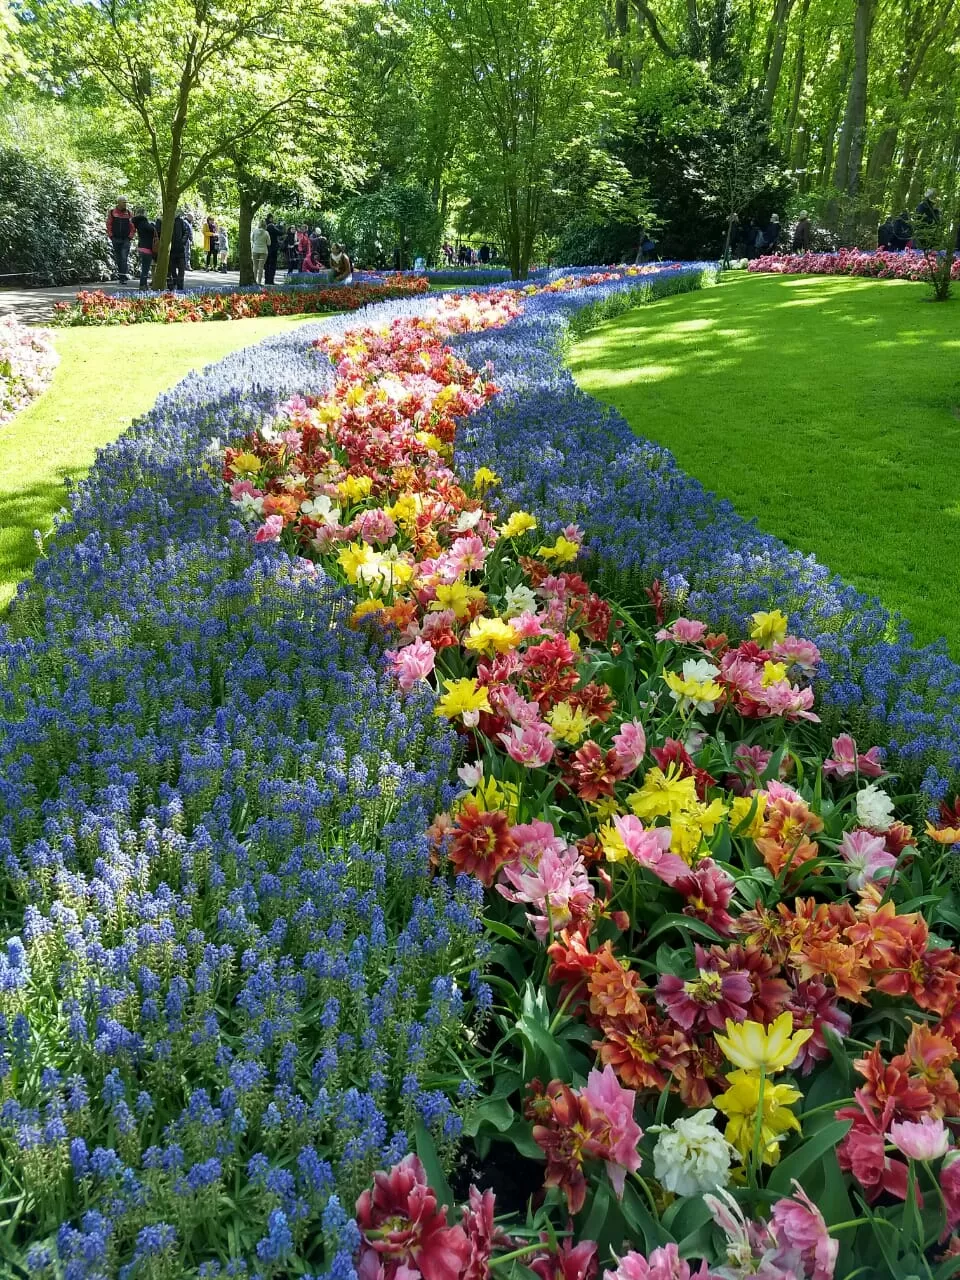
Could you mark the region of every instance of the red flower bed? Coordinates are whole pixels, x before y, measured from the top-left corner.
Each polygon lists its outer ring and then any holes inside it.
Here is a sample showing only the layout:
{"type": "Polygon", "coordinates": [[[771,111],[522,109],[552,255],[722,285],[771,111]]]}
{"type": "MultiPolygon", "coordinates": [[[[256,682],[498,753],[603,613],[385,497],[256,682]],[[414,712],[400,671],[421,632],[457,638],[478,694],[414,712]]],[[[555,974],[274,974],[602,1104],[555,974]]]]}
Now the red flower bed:
{"type": "Polygon", "coordinates": [[[60,326],[198,322],[212,320],[231,320],[257,317],[352,311],[371,303],[428,293],[429,283],[425,278],[391,275],[381,283],[364,282],[348,286],[330,286],[311,289],[186,293],[163,292],[144,295],[111,295],[99,290],[78,292],[75,303],[55,303],[53,322],[60,326]]]}

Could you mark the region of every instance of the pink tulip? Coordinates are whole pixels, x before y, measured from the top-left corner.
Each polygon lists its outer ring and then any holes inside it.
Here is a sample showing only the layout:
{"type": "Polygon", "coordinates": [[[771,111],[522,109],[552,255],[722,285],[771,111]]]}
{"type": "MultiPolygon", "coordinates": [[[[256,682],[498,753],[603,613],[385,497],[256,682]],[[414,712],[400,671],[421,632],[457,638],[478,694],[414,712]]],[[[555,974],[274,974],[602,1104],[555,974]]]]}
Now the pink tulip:
{"type": "Polygon", "coordinates": [[[646,741],[644,728],[638,721],[634,720],[624,723],[611,741],[624,777],[635,771],[642,760],[646,750],[646,741]]]}
{"type": "Polygon", "coordinates": [[[891,1123],[887,1136],[902,1154],[911,1159],[922,1161],[931,1161],[944,1156],[950,1145],[950,1137],[942,1119],[934,1119],[928,1115],[924,1115],[919,1122],[904,1121],[891,1123]]]}
{"type": "Polygon", "coordinates": [[[254,542],[261,543],[278,541],[282,533],[284,525],[283,519],[280,515],[274,514],[267,517],[264,522],[257,530],[254,536],[254,542]]]}

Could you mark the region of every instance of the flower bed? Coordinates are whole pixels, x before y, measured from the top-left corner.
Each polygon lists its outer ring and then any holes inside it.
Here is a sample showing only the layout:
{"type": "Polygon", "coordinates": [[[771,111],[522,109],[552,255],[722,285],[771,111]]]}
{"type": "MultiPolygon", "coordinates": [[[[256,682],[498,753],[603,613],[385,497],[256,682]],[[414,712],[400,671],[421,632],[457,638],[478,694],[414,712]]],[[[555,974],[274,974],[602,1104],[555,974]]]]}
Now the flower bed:
{"type": "MultiPolygon", "coordinates": [[[[529,415],[525,443],[533,500],[526,511],[510,496],[525,477],[472,458],[486,437],[500,449],[530,386],[572,423],[558,351],[569,317],[600,296],[594,315],[637,302],[637,282],[620,279],[533,295],[494,290],[467,300],[399,302],[319,328],[320,348],[305,352],[302,332],[236,355],[182,385],[101,458],[1,638],[0,829],[9,942],[0,973],[5,1099],[0,1116],[11,1249],[32,1240],[36,1275],[55,1246],[65,1280],[253,1274],[440,1280],[496,1274],[591,1279],[602,1261],[616,1280],[688,1275],[677,1248],[727,1277],[756,1271],[822,1280],[835,1272],[836,1243],[789,1177],[801,1177],[847,1250],[879,1276],[888,1263],[848,1200],[848,1187],[894,1192],[874,1210],[896,1228],[901,1273],[918,1269],[908,1179],[921,1179],[927,1238],[943,1225],[928,1171],[949,1140],[936,1117],[955,1115],[951,1017],[936,1036],[920,1023],[954,1007],[956,926],[939,845],[960,836],[948,827],[929,840],[876,752],[818,728],[811,675],[818,653],[777,610],[730,596],[744,623],[731,639],[675,610],[683,591],[675,578],[611,601],[600,513],[562,511],[577,456],[559,457],[542,416],[529,415]],[[867,1082],[853,1114],[836,1119],[857,1080],[850,1059],[880,1037],[856,1068],[867,1082]],[[733,1206],[722,1198],[732,1162],[746,1169],[733,1206]],[[829,1154],[842,1138],[854,1185],[829,1154]],[[546,1198],[523,1218],[546,1173],[546,1198]],[[516,1213],[498,1233],[493,1210],[516,1213]]],[[[701,273],[669,271],[643,285],[644,296],[697,286],[701,273]]],[[[940,1180],[950,1214],[957,1195],[947,1160],[940,1180]]],[[[681,502],[696,496],[663,468],[681,502]]]]}
{"type": "MultiPolygon", "coordinates": [[[[868,252],[852,249],[844,249],[837,252],[778,255],[763,255],[749,261],[748,271],[759,273],[829,275],[839,275],[885,279],[925,280],[928,273],[924,254],[920,251],[909,250],[894,252],[880,250],[868,252]]],[[[960,256],[954,260],[951,272],[953,280],[960,280],[960,256]]]]}
{"type": "Polygon", "coordinates": [[[230,291],[214,289],[181,293],[167,292],[124,295],[108,294],[98,290],[78,293],[76,303],[55,303],[53,323],[62,326],[193,322],[242,319],[256,317],[352,311],[379,301],[414,296],[426,292],[429,286],[422,277],[390,276],[378,281],[364,281],[351,285],[325,285],[320,288],[250,288],[230,291]]]}
{"type": "Polygon", "coordinates": [[[16,413],[41,394],[51,379],[59,360],[49,331],[23,326],[12,315],[0,317],[0,425],[10,421],[16,413]]]}

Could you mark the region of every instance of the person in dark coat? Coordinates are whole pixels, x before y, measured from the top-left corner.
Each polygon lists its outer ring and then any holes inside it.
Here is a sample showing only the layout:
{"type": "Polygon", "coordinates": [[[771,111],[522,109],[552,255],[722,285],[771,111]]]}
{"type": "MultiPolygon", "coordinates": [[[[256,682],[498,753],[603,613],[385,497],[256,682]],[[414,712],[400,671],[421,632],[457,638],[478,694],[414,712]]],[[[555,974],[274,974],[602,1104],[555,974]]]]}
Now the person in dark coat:
{"type": "Polygon", "coordinates": [[[877,233],[877,241],[878,249],[886,251],[892,250],[894,246],[894,222],[893,215],[889,214],[884,221],[878,226],[877,233]]]}
{"type": "Polygon", "coordinates": [[[774,213],[771,217],[770,221],[764,233],[764,252],[769,254],[776,253],[781,234],[781,226],[778,214],[774,213]]]}
{"type": "Polygon", "coordinates": [[[806,253],[810,251],[812,231],[812,225],[807,211],[802,211],[794,231],[791,248],[794,253],[806,253]]]}
{"type": "Polygon", "coordinates": [[[907,210],[903,210],[893,220],[890,247],[892,251],[901,252],[906,249],[914,234],[914,229],[907,210]]]}
{"type": "Polygon", "coordinates": [[[268,215],[266,226],[266,230],[269,237],[269,245],[265,262],[264,281],[266,285],[274,285],[281,239],[281,232],[272,215],[268,215]]]}
{"type": "Polygon", "coordinates": [[[186,263],[186,254],[189,246],[192,242],[192,232],[183,213],[178,211],[173,226],[168,270],[167,285],[169,289],[183,290],[184,286],[186,263]]]}
{"type": "Polygon", "coordinates": [[[106,229],[110,241],[119,281],[124,284],[129,280],[128,263],[130,246],[135,233],[133,219],[128,209],[125,198],[119,198],[115,207],[107,214],[106,229]]]}
{"type": "Polygon", "coordinates": [[[942,222],[942,211],[936,204],[937,194],[936,190],[931,188],[926,191],[923,200],[917,205],[914,227],[914,240],[917,247],[933,246],[937,238],[937,234],[942,222]]]}
{"type": "Polygon", "coordinates": [[[150,274],[155,257],[155,242],[157,235],[157,230],[154,223],[146,217],[145,212],[142,208],[135,211],[133,219],[133,225],[135,229],[137,240],[137,250],[139,261],[139,282],[138,286],[140,291],[148,290],[150,274]]]}
{"type": "Polygon", "coordinates": [[[299,269],[299,256],[297,250],[297,237],[295,227],[291,224],[287,229],[284,241],[284,249],[287,267],[287,274],[296,273],[299,269]]]}

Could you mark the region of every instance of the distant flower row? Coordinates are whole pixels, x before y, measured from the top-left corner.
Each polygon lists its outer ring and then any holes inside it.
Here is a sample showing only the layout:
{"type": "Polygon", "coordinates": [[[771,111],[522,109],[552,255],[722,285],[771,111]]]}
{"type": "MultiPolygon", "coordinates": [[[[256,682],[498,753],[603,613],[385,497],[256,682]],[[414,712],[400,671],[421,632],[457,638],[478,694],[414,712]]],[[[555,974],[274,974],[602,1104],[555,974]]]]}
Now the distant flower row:
{"type": "Polygon", "coordinates": [[[53,323],[62,326],[197,322],[212,320],[233,320],[257,317],[352,311],[375,302],[418,295],[428,291],[430,285],[421,277],[397,275],[343,286],[327,285],[315,288],[242,290],[230,291],[221,290],[136,294],[108,294],[99,290],[78,293],[75,302],[55,303],[53,323]]]}
{"type": "Polygon", "coordinates": [[[23,326],[13,315],[0,317],[0,425],[5,423],[40,394],[48,384],[59,361],[50,333],[45,330],[23,326]]]}
{"type": "MultiPolygon", "coordinates": [[[[836,275],[918,281],[925,279],[926,265],[925,255],[919,251],[892,252],[880,250],[867,252],[854,249],[843,249],[836,252],[778,255],[763,255],[749,261],[748,270],[757,273],[836,275]]],[[[952,278],[960,281],[960,255],[952,265],[952,278]]]]}

